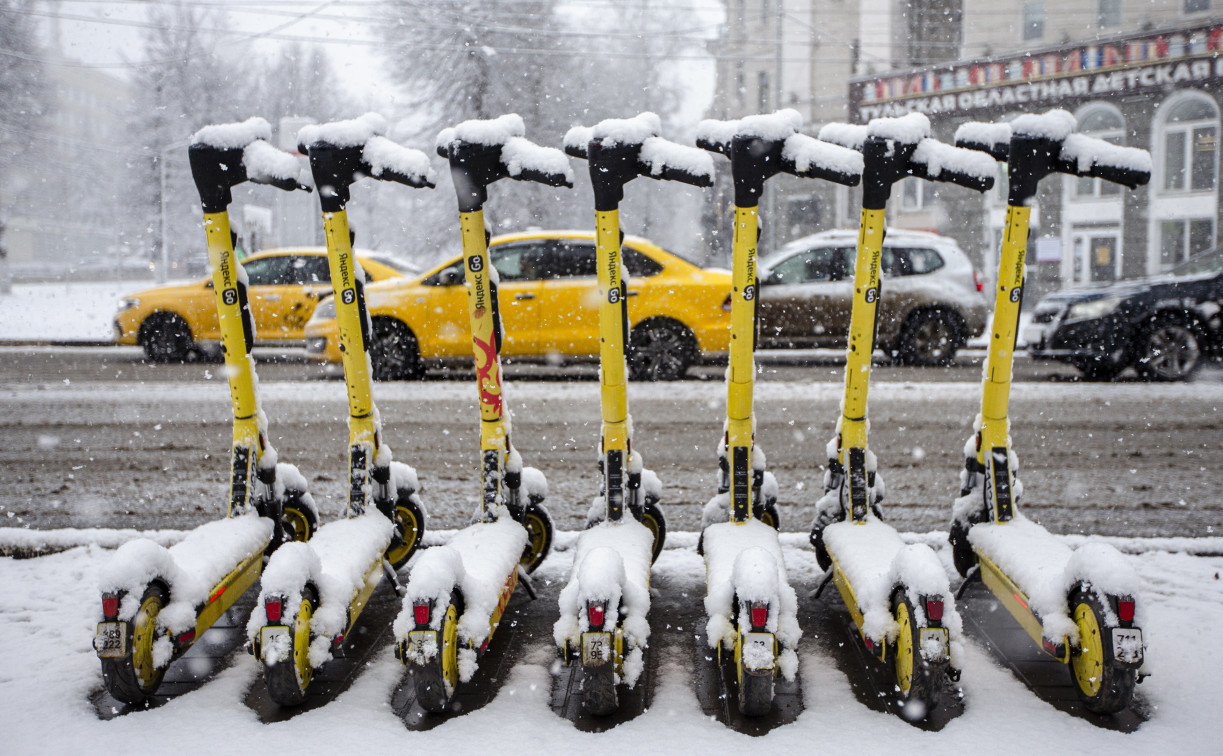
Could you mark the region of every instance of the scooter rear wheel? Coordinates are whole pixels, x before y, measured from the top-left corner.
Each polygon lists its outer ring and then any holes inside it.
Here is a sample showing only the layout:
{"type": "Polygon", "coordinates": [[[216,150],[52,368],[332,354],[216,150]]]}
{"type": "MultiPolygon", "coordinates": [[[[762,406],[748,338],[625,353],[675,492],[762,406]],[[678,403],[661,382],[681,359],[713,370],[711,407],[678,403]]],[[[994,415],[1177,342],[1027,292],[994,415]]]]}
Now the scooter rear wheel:
{"type": "Polygon", "coordinates": [[[440,642],[437,656],[424,665],[414,666],[415,687],[418,704],[427,712],[437,714],[444,713],[447,709],[459,682],[458,661],[459,642],[457,629],[462,603],[458,593],[452,593],[450,600],[446,607],[440,634],[440,642]]]}
{"type": "Polygon", "coordinates": [[[394,523],[396,527],[396,532],[386,552],[386,560],[397,570],[408,561],[420,545],[424,531],[424,513],[415,494],[399,495],[396,502],[394,523]]]}
{"type": "Polygon", "coordinates": [[[521,558],[520,563],[528,573],[534,572],[547,556],[550,550],[554,534],[554,528],[552,520],[549,514],[542,504],[530,503],[524,509],[521,522],[528,532],[528,541],[521,558]]]}
{"type": "Polygon", "coordinates": [[[940,670],[923,659],[920,653],[919,627],[915,621],[916,613],[912,604],[903,590],[897,590],[892,596],[892,612],[899,626],[895,648],[892,658],[896,689],[900,698],[903,716],[912,721],[923,719],[938,706],[941,690],[940,670]]]}
{"type": "Polygon", "coordinates": [[[762,506],[756,514],[757,518],[766,525],[776,530],[780,530],[780,517],[775,503],[769,503],[762,506]]]}
{"type": "Polygon", "coordinates": [[[597,666],[583,666],[583,707],[591,714],[595,716],[607,716],[613,714],[618,708],[618,700],[616,688],[614,664],[610,662],[606,662],[597,666]]]}
{"type": "Polygon", "coordinates": [[[1137,674],[1135,670],[1118,667],[1111,658],[1111,648],[1105,634],[1111,629],[1104,619],[1109,615],[1094,591],[1078,588],[1070,596],[1071,617],[1078,628],[1080,638],[1078,647],[1071,652],[1070,664],[1073,681],[1080,700],[1089,711],[1099,714],[1114,714],[1127,708],[1132,700],[1137,674]]]}
{"type": "Polygon", "coordinates": [[[666,521],[662,511],[657,505],[651,504],[643,508],[641,521],[651,532],[653,536],[651,563],[657,560],[663,549],[665,544],[667,530],[666,521]]]}
{"type": "Polygon", "coordinates": [[[165,667],[156,667],[153,656],[153,648],[158,632],[158,617],[161,610],[168,602],[168,592],[157,583],[148,586],[142,596],[140,606],[128,629],[130,640],[129,652],[125,657],[116,659],[103,659],[101,663],[104,683],[109,694],[117,700],[134,705],[144,703],[158,688],[164,675],[165,667]]]}
{"type": "Polygon", "coordinates": [[[265,682],[270,698],[279,706],[299,706],[305,699],[306,691],[312,679],[314,670],[309,660],[309,649],[311,638],[310,625],[317,599],[312,591],[306,590],[303,594],[290,632],[291,648],[288,657],[265,667],[265,682]]]}

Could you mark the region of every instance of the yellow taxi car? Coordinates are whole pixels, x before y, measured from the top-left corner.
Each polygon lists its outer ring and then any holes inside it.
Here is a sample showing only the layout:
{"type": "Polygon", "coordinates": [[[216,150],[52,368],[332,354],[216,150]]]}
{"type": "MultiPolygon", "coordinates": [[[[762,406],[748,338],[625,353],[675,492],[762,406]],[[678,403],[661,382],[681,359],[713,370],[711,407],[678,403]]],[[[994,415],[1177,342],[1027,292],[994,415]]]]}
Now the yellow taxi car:
{"type": "MultiPolygon", "coordinates": [[[[301,248],[263,251],[241,260],[249,281],[248,295],[255,325],[256,344],[301,346],[304,327],[319,302],[332,292],[326,248],[301,248]]],[[[181,361],[204,344],[219,342],[221,337],[211,277],[191,283],[152,288],[128,296],[121,300],[114,322],[115,341],[121,345],[140,345],[150,360],[157,362],[181,361]]],[[[370,280],[377,281],[403,277],[415,271],[394,258],[359,251],[357,257],[370,280]]]]}
{"type": "MultiPolygon", "coordinates": [[[[597,356],[599,347],[598,302],[594,232],[581,231],[538,231],[497,236],[490,241],[491,260],[499,275],[498,300],[504,331],[502,354],[509,358],[540,358],[562,361],[597,356]]],[[[729,340],[731,274],[727,271],[702,269],[644,239],[626,236],[622,256],[627,271],[629,368],[633,379],[672,380],[683,376],[691,364],[704,356],[727,352],[729,340]]],[[[416,277],[377,284],[365,289],[372,325],[369,348],[375,379],[390,380],[421,377],[429,366],[472,359],[462,258],[456,257],[416,277]]],[[[306,328],[307,353],[315,358],[340,363],[334,304],[329,300],[320,304],[306,328]]]]}

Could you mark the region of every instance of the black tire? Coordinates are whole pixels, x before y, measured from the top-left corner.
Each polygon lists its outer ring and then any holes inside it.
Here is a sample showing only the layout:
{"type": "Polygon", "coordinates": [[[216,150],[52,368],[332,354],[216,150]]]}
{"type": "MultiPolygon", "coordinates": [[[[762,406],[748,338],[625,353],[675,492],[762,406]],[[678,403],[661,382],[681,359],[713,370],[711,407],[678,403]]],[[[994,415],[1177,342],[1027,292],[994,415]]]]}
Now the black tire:
{"type": "Polygon", "coordinates": [[[752,670],[742,669],[738,689],[738,701],[740,712],[743,716],[754,717],[764,716],[772,710],[774,691],[774,676],[772,670],[752,670]]]}
{"type": "Polygon", "coordinates": [[[949,532],[949,541],[952,551],[953,564],[961,577],[967,577],[968,573],[977,563],[977,557],[968,539],[969,526],[964,524],[957,520],[952,521],[949,532]]]}
{"type": "Polygon", "coordinates": [[[664,549],[667,532],[666,521],[662,511],[656,504],[650,504],[643,509],[641,522],[652,532],[653,536],[651,563],[655,562],[664,549]]]}
{"type": "Polygon", "coordinates": [[[1098,359],[1077,360],[1074,365],[1082,374],[1084,380],[1094,382],[1106,382],[1114,380],[1117,376],[1125,370],[1128,364],[1124,350],[1120,350],[1116,352],[1102,356],[1098,359]]]}
{"type": "Polygon", "coordinates": [[[896,689],[901,702],[903,715],[908,719],[915,721],[923,719],[938,706],[942,687],[942,678],[945,673],[944,665],[931,665],[920,656],[920,628],[912,619],[918,615],[902,588],[893,593],[891,601],[892,612],[900,626],[891,665],[894,674],[896,689]]]}
{"type": "Polygon", "coordinates": [[[301,492],[293,491],[287,491],[281,511],[283,538],[284,543],[296,541],[301,542],[307,541],[314,535],[318,528],[318,522],[317,515],[313,508],[303,503],[301,499],[301,492]]]}
{"type": "Polygon", "coordinates": [[[372,366],[372,379],[378,381],[405,380],[422,378],[425,372],[420,356],[417,339],[408,327],[400,321],[386,317],[377,317],[372,319],[372,326],[368,348],[372,366]]]}
{"type": "Polygon", "coordinates": [[[397,570],[406,564],[422,543],[425,530],[425,515],[415,494],[402,489],[397,496],[394,517],[395,533],[385,555],[392,567],[397,570]]]}
{"type": "Polygon", "coordinates": [[[608,716],[618,711],[618,699],[615,681],[615,663],[610,661],[596,666],[583,666],[583,708],[593,716],[608,716]]]}
{"type": "Polygon", "coordinates": [[[529,503],[524,510],[521,521],[528,533],[528,541],[519,564],[529,573],[534,572],[544,560],[550,551],[554,533],[554,526],[548,511],[539,503],[529,503]]]}
{"type": "Polygon", "coordinates": [[[190,327],[184,319],[174,313],[156,313],[147,317],[142,323],[138,332],[138,340],[149,360],[156,363],[172,363],[185,361],[195,347],[190,327]]]}
{"type": "Polygon", "coordinates": [[[950,364],[964,340],[964,327],[961,319],[953,312],[936,308],[919,310],[908,317],[897,340],[896,350],[897,358],[904,364],[920,366],[942,366],[950,364]]]}
{"type": "Polygon", "coordinates": [[[1148,380],[1163,381],[1188,380],[1201,365],[1203,357],[1201,336],[1197,323],[1190,318],[1178,315],[1162,315],[1152,319],[1139,333],[1135,350],[1136,357],[1135,366],[1140,376],[1148,380]]]}
{"type": "Polygon", "coordinates": [[[754,514],[758,520],[767,525],[775,530],[780,530],[780,517],[775,502],[771,502],[761,506],[753,506],[754,514]]]}
{"type": "Polygon", "coordinates": [[[313,677],[313,670],[308,660],[309,644],[312,639],[309,628],[311,618],[319,600],[312,589],[305,589],[297,611],[294,615],[294,624],[290,627],[291,653],[289,658],[266,666],[264,671],[265,683],[269,696],[278,706],[297,706],[304,702],[307,690],[313,677]]]}
{"type": "Polygon", "coordinates": [[[1137,678],[1136,670],[1117,666],[1112,658],[1111,642],[1105,635],[1112,628],[1104,620],[1114,613],[1105,610],[1095,592],[1079,587],[1071,593],[1069,603],[1071,619],[1078,625],[1080,640],[1078,647],[1071,650],[1070,674],[1077,694],[1086,709],[1097,714],[1113,714],[1130,707],[1137,678]]]}
{"type": "Polygon", "coordinates": [[[446,616],[443,621],[442,636],[438,653],[428,665],[413,667],[417,700],[422,709],[430,713],[437,714],[446,713],[458,684],[457,670],[458,660],[457,623],[462,614],[463,602],[458,593],[453,592],[445,609],[446,616]]]}
{"type": "Polygon", "coordinates": [[[695,338],[690,330],[676,321],[667,319],[655,319],[638,324],[631,333],[628,346],[628,364],[632,380],[665,381],[677,380],[683,377],[698,355],[698,348],[695,338]]]}
{"type": "Polygon", "coordinates": [[[117,659],[102,659],[101,664],[104,684],[109,694],[117,700],[130,705],[139,705],[144,703],[155,693],[163,678],[166,667],[156,668],[152,660],[152,644],[156,640],[157,616],[169,599],[168,590],[156,583],[148,586],[142,595],[140,609],[128,624],[127,633],[129,646],[127,656],[117,659]]]}
{"type": "Polygon", "coordinates": [[[817,526],[812,529],[810,536],[810,541],[814,549],[817,563],[821,570],[827,571],[832,566],[832,561],[823,540],[822,534],[824,527],[817,526]]]}

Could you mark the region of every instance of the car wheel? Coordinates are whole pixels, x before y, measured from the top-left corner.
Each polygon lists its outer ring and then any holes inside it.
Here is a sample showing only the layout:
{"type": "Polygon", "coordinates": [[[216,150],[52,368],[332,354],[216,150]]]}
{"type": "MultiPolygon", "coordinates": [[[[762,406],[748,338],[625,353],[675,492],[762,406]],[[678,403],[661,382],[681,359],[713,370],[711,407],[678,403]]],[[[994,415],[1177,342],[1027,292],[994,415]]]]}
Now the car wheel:
{"type": "Polygon", "coordinates": [[[698,351],[695,338],[689,329],[676,321],[668,320],[652,320],[638,325],[631,333],[628,348],[628,365],[633,380],[668,381],[682,378],[696,358],[698,351]]]}
{"type": "Polygon", "coordinates": [[[373,318],[369,348],[374,380],[381,381],[415,379],[423,377],[424,371],[419,352],[418,342],[408,327],[400,321],[389,318],[373,318]]]}
{"type": "Polygon", "coordinates": [[[1075,367],[1082,373],[1084,379],[1088,381],[1110,381],[1116,378],[1127,366],[1124,350],[1118,350],[1113,353],[1094,359],[1082,360],[1075,363],[1075,367]]]}
{"type": "Polygon", "coordinates": [[[1138,358],[1134,366],[1145,379],[1163,381],[1186,380],[1200,367],[1202,359],[1201,342],[1195,322],[1187,318],[1173,315],[1155,317],[1140,333],[1137,351],[1138,358]]]}
{"type": "Polygon", "coordinates": [[[896,351],[901,362],[912,365],[927,366],[940,366],[949,364],[953,359],[963,340],[963,328],[959,317],[954,313],[936,309],[918,311],[910,315],[898,340],[896,351]]]}
{"type": "Polygon", "coordinates": [[[157,313],[145,319],[140,328],[138,340],[143,348],[147,358],[151,361],[159,363],[182,362],[186,360],[194,346],[190,327],[180,316],[170,313],[157,313]]]}

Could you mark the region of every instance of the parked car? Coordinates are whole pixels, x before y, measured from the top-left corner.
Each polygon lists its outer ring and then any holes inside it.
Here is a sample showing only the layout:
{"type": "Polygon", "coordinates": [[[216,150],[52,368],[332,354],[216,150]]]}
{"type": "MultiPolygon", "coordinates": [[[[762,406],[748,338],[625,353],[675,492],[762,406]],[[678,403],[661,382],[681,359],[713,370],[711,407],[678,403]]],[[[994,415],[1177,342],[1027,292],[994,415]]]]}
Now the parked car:
{"type": "MultiPolygon", "coordinates": [[[[518,359],[570,360],[596,357],[599,350],[598,303],[594,233],[585,231],[540,231],[497,236],[490,241],[491,262],[499,274],[499,310],[504,326],[503,356],[518,359]]],[[[730,272],[702,269],[641,238],[629,236],[624,241],[622,260],[628,272],[628,363],[634,379],[673,380],[683,376],[691,364],[704,356],[727,352],[729,342],[730,272]]],[[[421,377],[427,368],[453,362],[469,365],[472,355],[462,257],[455,257],[417,277],[376,284],[365,289],[372,325],[369,349],[375,378],[381,381],[421,377]]],[[[334,302],[322,302],[306,328],[307,353],[321,360],[340,362],[334,302]]]]}
{"type": "Polygon", "coordinates": [[[1033,310],[1032,322],[1023,335],[1033,358],[1057,360],[1075,365],[1089,380],[1110,380],[1132,365],[1142,377],[1153,380],[1184,380],[1191,376],[1206,358],[1223,356],[1223,246],[1195,257],[1162,276],[1114,283],[1086,289],[1061,291],[1044,297],[1033,310]]]}
{"type": "MultiPolygon", "coordinates": [[[[952,239],[927,232],[888,229],[885,236],[881,258],[883,284],[877,319],[876,346],[903,363],[919,365],[948,364],[967,340],[982,333],[988,319],[982,277],[952,239]]],[[[850,321],[858,234],[857,230],[833,230],[798,239],[760,261],[759,336],[760,348],[845,347],[850,321]]]]}
{"type": "MultiPolygon", "coordinates": [[[[241,261],[248,278],[248,297],[254,318],[256,343],[302,346],[304,327],[319,301],[331,293],[330,274],[326,250],[321,248],[264,250],[241,261]]],[[[142,346],[149,360],[160,362],[181,361],[200,347],[221,338],[211,277],[190,283],[152,288],[127,296],[120,301],[113,325],[117,344],[142,346]]],[[[392,257],[359,250],[357,257],[369,278],[378,281],[401,277],[415,270],[392,257]]]]}

